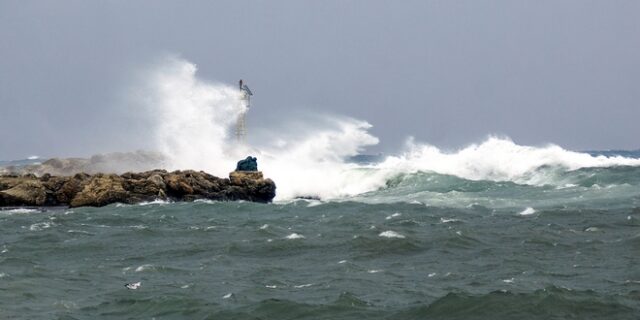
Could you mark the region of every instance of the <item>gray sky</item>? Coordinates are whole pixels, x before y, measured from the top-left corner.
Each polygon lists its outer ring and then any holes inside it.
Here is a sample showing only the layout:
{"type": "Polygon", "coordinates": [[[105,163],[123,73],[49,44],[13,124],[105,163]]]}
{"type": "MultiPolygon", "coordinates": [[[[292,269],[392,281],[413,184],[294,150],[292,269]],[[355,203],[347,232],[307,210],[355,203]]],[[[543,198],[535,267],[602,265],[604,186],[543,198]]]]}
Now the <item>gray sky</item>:
{"type": "Polygon", "coordinates": [[[45,156],[88,155],[94,153],[144,147],[144,129],[132,139],[129,128],[136,123],[121,110],[123,90],[134,70],[165,54],[176,54],[198,65],[200,77],[234,85],[240,77],[245,79],[255,93],[249,126],[258,126],[299,109],[341,114],[369,121],[382,144],[370,151],[394,152],[408,136],[449,149],[478,141],[492,133],[510,136],[518,143],[538,145],[551,142],[573,149],[640,148],[640,1],[475,1],[297,1],[16,1],[0,0],[0,160],[21,158],[34,153],[45,156]]]}

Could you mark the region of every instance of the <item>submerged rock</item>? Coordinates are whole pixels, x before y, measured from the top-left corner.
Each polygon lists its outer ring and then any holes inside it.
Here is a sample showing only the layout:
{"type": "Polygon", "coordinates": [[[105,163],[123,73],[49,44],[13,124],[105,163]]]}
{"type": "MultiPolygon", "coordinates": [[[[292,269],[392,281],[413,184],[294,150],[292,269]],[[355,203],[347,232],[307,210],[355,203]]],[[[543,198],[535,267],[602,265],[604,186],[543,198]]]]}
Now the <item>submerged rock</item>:
{"type": "Polygon", "coordinates": [[[224,200],[244,200],[258,202],[270,202],[275,196],[275,183],[270,179],[264,179],[262,173],[257,171],[235,171],[230,174],[230,179],[218,178],[202,171],[191,170],[168,172],[164,170],[153,170],[139,173],[125,173],[121,175],[100,173],[93,175],[79,173],[73,176],[52,176],[48,174],[38,177],[32,174],[20,176],[16,175],[0,176],[0,206],[56,206],[67,205],[72,207],[87,206],[103,206],[114,203],[135,203],[156,200],[192,201],[199,199],[224,200]]]}

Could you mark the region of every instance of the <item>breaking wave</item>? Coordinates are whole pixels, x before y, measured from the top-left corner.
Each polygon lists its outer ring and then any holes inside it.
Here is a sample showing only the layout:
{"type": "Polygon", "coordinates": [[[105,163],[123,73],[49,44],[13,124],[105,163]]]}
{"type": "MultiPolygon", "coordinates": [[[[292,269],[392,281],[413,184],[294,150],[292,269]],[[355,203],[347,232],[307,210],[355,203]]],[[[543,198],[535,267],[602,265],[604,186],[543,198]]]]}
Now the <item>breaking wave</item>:
{"type": "Polygon", "coordinates": [[[247,110],[236,87],[208,82],[196,77],[196,65],[182,59],[171,58],[146,76],[146,105],[153,120],[154,147],[165,155],[167,169],[189,169],[204,170],[219,176],[226,176],[235,166],[236,161],[250,155],[258,156],[260,169],[277,183],[277,200],[285,200],[297,197],[318,197],[324,200],[354,196],[388,187],[388,182],[399,177],[423,172],[454,176],[471,181],[513,182],[518,184],[563,186],[572,183],[573,178],[567,179],[566,173],[586,168],[604,168],[624,166],[640,166],[640,159],[631,157],[594,155],[566,150],[556,145],[537,147],[519,145],[506,137],[489,137],[485,141],[449,152],[428,144],[409,140],[404,151],[398,155],[390,156],[375,164],[361,164],[350,162],[349,158],[358,155],[367,147],[377,144],[379,140],[367,131],[372,126],[365,121],[339,116],[313,116],[311,121],[303,125],[288,123],[278,123],[260,130],[272,136],[268,142],[257,145],[247,145],[236,143],[230,134],[238,116],[247,110]]]}

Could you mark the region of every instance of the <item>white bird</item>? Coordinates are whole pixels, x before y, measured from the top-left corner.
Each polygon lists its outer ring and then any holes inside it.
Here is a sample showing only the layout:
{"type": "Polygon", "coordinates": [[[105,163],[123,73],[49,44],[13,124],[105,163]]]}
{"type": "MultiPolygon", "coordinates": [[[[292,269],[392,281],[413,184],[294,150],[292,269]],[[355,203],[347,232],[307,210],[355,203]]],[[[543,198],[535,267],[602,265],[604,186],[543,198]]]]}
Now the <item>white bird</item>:
{"type": "Polygon", "coordinates": [[[134,282],[136,283],[131,283],[125,284],[125,287],[131,290],[135,290],[139,288],[141,286],[141,282],[134,282]]]}

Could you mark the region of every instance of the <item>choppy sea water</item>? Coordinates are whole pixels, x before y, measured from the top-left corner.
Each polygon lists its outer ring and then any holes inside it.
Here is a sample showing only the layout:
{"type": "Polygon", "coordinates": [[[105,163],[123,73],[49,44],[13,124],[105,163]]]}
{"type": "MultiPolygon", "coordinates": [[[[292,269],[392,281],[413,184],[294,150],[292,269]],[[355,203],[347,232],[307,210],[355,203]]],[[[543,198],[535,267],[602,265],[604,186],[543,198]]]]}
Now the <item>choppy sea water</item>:
{"type": "Polygon", "coordinates": [[[639,319],[640,310],[640,167],[589,168],[555,174],[556,185],[529,185],[510,182],[474,181],[433,173],[404,174],[394,177],[380,190],[333,201],[299,200],[265,204],[241,202],[149,203],[138,205],[113,205],[102,208],[17,209],[0,211],[0,317],[4,319],[149,319],[567,319],[639,319]],[[123,284],[140,281],[141,288],[129,291],[123,284]]]}

